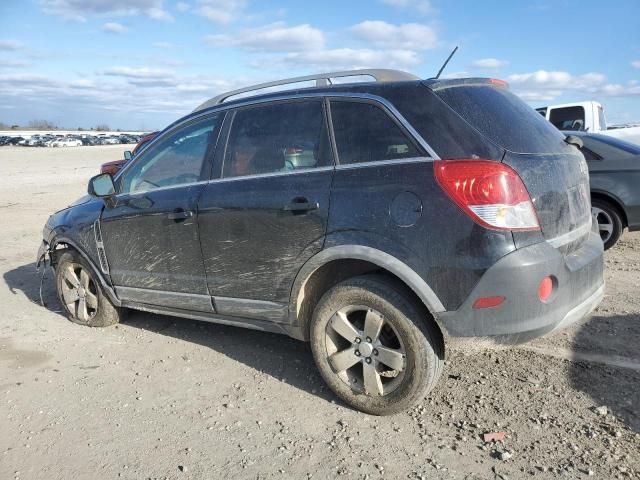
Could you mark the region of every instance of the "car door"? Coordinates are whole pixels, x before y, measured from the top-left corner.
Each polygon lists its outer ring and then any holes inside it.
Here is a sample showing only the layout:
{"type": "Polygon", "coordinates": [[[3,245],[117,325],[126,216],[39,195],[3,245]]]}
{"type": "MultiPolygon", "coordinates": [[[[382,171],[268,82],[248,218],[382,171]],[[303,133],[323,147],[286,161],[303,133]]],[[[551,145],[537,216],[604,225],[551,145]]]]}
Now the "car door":
{"type": "Polygon", "coordinates": [[[111,205],[105,207],[100,221],[102,239],[112,280],[120,300],[191,310],[212,311],[201,253],[197,219],[197,201],[204,188],[210,174],[210,162],[222,122],[223,115],[213,115],[182,124],[165,133],[131,162],[117,179],[118,193],[111,205]]]}
{"type": "Polygon", "coordinates": [[[285,321],[291,287],[296,274],[305,261],[322,249],[327,223],[329,196],[333,170],[333,162],[323,101],[320,97],[256,105],[240,108],[228,115],[229,128],[225,128],[227,140],[224,150],[219,149],[216,178],[206,186],[198,204],[202,248],[209,290],[214,299],[216,311],[221,314],[276,321],[285,321]]]}

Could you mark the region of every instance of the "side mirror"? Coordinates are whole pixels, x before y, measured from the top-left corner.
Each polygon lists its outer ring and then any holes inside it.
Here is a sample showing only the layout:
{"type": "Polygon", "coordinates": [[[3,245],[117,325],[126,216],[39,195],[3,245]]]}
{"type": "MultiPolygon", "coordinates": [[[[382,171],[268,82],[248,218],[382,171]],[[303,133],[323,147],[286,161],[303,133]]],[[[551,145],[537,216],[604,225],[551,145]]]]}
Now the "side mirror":
{"type": "Polygon", "coordinates": [[[580,149],[583,147],[583,140],[579,137],[575,135],[567,135],[565,138],[565,142],[568,144],[572,145],[580,149]]]}
{"type": "Polygon", "coordinates": [[[125,151],[124,154],[124,159],[128,161],[130,161],[133,157],[133,155],[131,151],[125,151]]]}
{"type": "Polygon", "coordinates": [[[96,197],[110,197],[115,195],[115,188],[112,177],[109,173],[105,173],[92,177],[90,181],[89,180],[88,191],[89,195],[96,197]]]}

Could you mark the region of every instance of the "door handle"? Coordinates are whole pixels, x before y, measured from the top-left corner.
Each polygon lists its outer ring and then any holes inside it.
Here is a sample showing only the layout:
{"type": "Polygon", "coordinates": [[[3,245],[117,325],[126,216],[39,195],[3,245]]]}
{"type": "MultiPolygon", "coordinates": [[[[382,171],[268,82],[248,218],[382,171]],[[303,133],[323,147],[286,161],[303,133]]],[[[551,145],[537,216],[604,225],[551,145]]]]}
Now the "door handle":
{"type": "Polygon", "coordinates": [[[178,221],[184,220],[193,216],[195,212],[191,211],[185,210],[180,209],[170,213],[167,215],[168,219],[178,221]]]}
{"type": "Polygon", "coordinates": [[[283,210],[288,211],[295,213],[302,213],[310,211],[319,209],[320,207],[318,202],[309,201],[307,198],[299,197],[293,199],[290,203],[286,204],[283,208],[283,210]]]}

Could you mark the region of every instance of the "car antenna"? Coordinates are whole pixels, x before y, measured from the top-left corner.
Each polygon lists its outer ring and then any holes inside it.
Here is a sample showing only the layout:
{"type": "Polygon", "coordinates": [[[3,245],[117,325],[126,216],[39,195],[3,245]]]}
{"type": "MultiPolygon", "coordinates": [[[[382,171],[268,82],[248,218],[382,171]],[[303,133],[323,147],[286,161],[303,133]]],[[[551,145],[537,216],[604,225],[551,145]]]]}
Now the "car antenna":
{"type": "Polygon", "coordinates": [[[458,46],[456,46],[450,54],[438,72],[434,79],[438,79],[445,68],[451,59],[458,49],[458,46]]]}

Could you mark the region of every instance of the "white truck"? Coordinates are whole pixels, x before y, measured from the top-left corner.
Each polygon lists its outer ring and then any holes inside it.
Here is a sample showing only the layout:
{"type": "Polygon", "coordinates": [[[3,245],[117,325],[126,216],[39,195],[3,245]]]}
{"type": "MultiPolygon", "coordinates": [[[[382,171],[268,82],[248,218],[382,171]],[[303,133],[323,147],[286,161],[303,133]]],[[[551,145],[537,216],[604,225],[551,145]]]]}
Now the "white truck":
{"type": "Polygon", "coordinates": [[[583,131],[602,134],[618,138],[633,143],[640,144],[640,124],[615,125],[607,126],[603,108],[600,103],[593,101],[581,102],[553,105],[535,109],[555,126],[559,129],[565,131],[583,131]]]}

